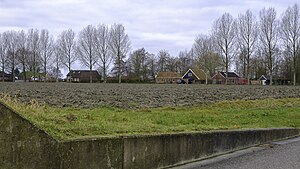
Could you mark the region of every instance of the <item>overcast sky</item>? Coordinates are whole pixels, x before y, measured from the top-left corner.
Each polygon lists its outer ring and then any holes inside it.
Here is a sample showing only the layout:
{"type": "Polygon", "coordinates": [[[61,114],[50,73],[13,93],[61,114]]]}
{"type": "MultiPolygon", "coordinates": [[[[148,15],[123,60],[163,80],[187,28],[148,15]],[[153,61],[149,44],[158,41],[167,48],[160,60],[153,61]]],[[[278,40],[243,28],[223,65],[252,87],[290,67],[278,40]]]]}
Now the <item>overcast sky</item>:
{"type": "Polygon", "coordinates": [[[108,24],[121,23],[125,26],[126,31],[130,38],[133,50],[143,47],[148,51],[152,53],[157,54],[159,50],[166,49],[174,56],[178,55],[179,51],[190,49],[197,34],[208,34],[211,29],[212,22],[226,12],[231,13],[235,18],[239,13],[243,13],[248,9],[252,10],[256,16],[263,7],[274,7],[277,11],[279,16],[288,7],[299,1],[295,0],[0,0],[0,32],[13,29],[17,30],[22,29],[36,28],[41,29],[46,28],[55,36],[65,29],[72,28],[76,33],[88,24],[97,25],[100,23],[108,24]]]}

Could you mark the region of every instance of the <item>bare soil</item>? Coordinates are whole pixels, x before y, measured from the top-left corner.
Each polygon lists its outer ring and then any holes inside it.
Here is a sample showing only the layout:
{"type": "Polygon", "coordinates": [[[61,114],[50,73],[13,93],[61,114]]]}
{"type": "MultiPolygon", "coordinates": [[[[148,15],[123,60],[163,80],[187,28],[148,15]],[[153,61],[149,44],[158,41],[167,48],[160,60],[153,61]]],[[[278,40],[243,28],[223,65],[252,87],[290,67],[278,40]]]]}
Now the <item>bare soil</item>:
{"type": "Polygon", "coordinates": [[[300,98],[300,86],[251,86],[219,85],[199,85],[153,84],[101,84],[97,83],[91,84],[48,83],[0,83],[0,94],[7,94],[18,99],[21,102],[28,102],[35,100],[41,103],[45,103],[51,106],[60,107],[70,107],[89,108],[101,106],[109,106],[125,108],[147,108],[167,106],[184,106],[202,104],[224,100],[249,99],[282,98],[300,98]]]}

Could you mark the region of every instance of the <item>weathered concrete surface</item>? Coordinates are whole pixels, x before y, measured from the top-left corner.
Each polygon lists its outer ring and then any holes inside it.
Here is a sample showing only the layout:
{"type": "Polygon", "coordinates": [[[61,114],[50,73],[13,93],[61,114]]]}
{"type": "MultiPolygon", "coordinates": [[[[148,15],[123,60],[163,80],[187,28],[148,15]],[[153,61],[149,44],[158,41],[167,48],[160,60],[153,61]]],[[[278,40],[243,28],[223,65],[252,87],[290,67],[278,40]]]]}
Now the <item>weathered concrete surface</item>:
{"type": "Polygon", "coordinates": [[[229,131],[217,131],[206,133],[175,134],[152,136],[131,136],[124,139],[124,168],[128,169],[151,168],[159,168],[169,166],[176,164],[180,164],[195,160],[195,159],[204,158],[212,155],[216,155],[232,151],[275,140],[297,135],[299,134],[299,130],[285,128],[287,129],[264,129],[229,131]]]}
{"type": "Polygon", "coordinates": [[[11,169],[103,169],[108,168],[123,169],[146,169],[159,168],[169,166],[176,164],[180,164],[209,156],[252,146],[254,145],[298,135],[300,130],[291,128],[277,129],[236,130],[234,131],[218,131],[203,133],[166,134],[158,135],[146,135],[122,137],[82,139],[78,140],[60,141],[56,140],[21,116],[17,113],[10,109],[0,103],[0,168],[11,169]]]}
{"type": "Polygon", "coordinates": [[[74,140],[73,141],[61,142],[59,152],[61,160],[61,169],[110,169],[114,168],[115,169],[120,169],[124,167],[122,167],[123,155],[123,142],[121,138],[102,138],[98,139],[74,140]]]}
{"type": "Polygon", "coordinates": [[[27,169],[31,169],[38,168],[42,169],[51,168],[59,168],[59,163],[56,162],[60,159],[56,155],[56,151],[58,147],[58,142],[53,139],[46,133],[38,128],[15,112],[0,103],[0,168],[27,169]]]}

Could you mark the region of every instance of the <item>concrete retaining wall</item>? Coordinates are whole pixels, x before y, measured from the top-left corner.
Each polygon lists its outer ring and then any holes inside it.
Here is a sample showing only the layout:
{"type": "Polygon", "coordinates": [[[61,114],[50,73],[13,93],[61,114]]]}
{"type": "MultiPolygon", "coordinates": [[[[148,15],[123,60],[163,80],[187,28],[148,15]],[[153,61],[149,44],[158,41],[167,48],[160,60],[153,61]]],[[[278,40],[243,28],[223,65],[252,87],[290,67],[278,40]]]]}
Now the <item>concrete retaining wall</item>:
{"type": "Polygon", "coordinates": [[[275,140],[299,135],[299,130],[291,128],[273,129],[240,130],[230,131],[218,131],[203,133],[161,134],[163,135],[145,135],[122,137],[82,139],[78,140],[60,141],[56,140],[12,110],[1,104],[0,105],[0,168],[27,169],[103,169],[107,168],[124,169],[142,169],[160,168],[176,164],[180,164],[197,159],[219,154],[275,140]]]}
{"type": "Polygon", "coordinates": [[[6,169],[10,168],[17,169],[52,168],[59,168],[57,162],[59,158],[56,154],[56,151],[58,147],[58,142],[50,137],[48,134],[38,128],[18,114],[12,111],[12,110],[1,104],[0,105],[0,168],[4,168],[6,169]]]}
{"type": "Polygon", "coordinates": [[[128,169],[151,168],[158,168],[189,162],[197,159],[241,149],[255,145],[265,143],[270,141],[298,135],[300,131],[293,129],[258,129],[254,130],[218,131],[206,133],[197,133],[164,135],[154,136],[140,136],[124,138],[124,168],[128,169]]]}
{"type": "Polygon", "coordinates": [[[123,142],[122,138],[98,138],[100,139],[82,140],[76,140],[64,142],[61,142],[59,152],[61,160],[61,169],[110,169],[114,168],[115,169],[119,169],[123,168],[123,142]]]}

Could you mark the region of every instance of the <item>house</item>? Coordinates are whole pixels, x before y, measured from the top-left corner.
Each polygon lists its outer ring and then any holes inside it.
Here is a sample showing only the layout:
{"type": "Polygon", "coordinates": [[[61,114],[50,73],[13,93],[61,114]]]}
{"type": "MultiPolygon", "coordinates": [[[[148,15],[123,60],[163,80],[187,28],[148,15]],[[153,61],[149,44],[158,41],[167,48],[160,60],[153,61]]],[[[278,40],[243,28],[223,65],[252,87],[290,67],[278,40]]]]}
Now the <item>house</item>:
{"type": "Polygon", "coordinates": [[[206,73],[201,69],[190,69],[183,75],[182,79],[186,81],[185,82],[190,84],[193,83],[198,83],[205,84],[207,80],[207,78],[208,78],[206,73]]]}
{"type": "MultiPolygon", "coordinates": [[[[226,72],[220,71],[219,71],[212,77],[213,83],[214,84],[226,84],[226,72]]],[[[227,84],[239,84],[240,80],[239,81],[240,77],[234,72],[227,72],[228,78],[227,84]]]]}
{"type": "Polygon", "coordinates": [[[4,75],[4,81],[12,81],[11,78],[12,75],[10,74],[8,74],[4,72],[0,71],[0,81],[3,81],[3,75],[4,75]],[[4,73],[4,74],[3,74],[3,73],[4,73]]]}
{"type": "Polygon", "coordinates": [[[270,76],[268,76],[262,75],[259,79],[261,85],[269,85],[270,83],[270,76]]]}
{"type": "MultiPolygon", "coordinates": [[[[90,82],[90,70],[72,70],[66,75],[67,77],[67,81],[82,83],[86,83],[90,82]]],[[[100,82],[101,78],[100,74],[96,70],[92,70],[92,81],[95,82],[100,82]]]]}
{"type": "Polygon", "coordinates": [[[172,84],[173,82],[173,84],[178,82],[181,78],[181,77],[178,73],[174,72],[159,72],[156,77],[156,83],[162,84],[167,83],[172,84]]]}

